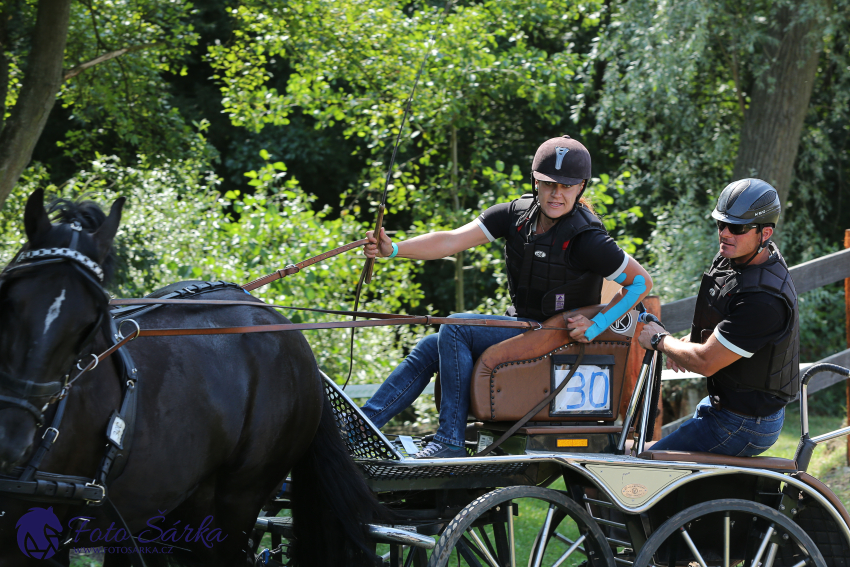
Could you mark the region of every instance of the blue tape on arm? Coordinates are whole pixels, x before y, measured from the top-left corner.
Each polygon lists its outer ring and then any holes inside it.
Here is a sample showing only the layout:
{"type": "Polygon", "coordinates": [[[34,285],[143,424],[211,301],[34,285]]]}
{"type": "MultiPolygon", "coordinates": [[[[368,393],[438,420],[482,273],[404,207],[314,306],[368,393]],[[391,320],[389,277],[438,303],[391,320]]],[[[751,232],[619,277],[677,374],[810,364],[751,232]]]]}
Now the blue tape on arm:
{"type": "Polygon", "coordinates": [[[646,290],[646,282],[642,275],[636,275],[632,284],[624,287],[626,294],[620,301],[605,313],[599,313],[591,319],[594,324],[589,327],[585,333],[585,337],[589,340],[593,340],[595,338],[621,317],[635,305],[640,297],[646,290]]]}
{"type": "Polygon", "coordinates": [[[614,279],[615,283],[621,284],[626,280],[627,276],[628,275],[624,272],[618,276],[614,279]]]}

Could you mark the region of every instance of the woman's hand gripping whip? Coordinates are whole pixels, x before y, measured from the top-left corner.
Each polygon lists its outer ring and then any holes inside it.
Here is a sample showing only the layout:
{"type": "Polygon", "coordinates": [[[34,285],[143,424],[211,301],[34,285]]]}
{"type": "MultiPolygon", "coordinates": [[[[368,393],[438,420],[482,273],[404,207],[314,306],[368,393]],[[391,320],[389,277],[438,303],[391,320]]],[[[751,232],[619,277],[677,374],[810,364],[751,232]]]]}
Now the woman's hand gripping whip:
{"type": "MultiPolygon", "coordinates": [[[[411,91],[406,101],[402,118],[386,175],[385,185],[377,213],[374,233],[380,242],[380,232],[382,228],[388,193],[394,165],[404,128],[411,106],[419,80],[432,51],[433,33],[428,42],[428,48],[415,77],[411,91]]],[[[355,291],[354,311],[358,310],[360,297],[363,285],[371,283],[372,274],[375,258],[367,258],[355,291]]],[[[343,389],[348,385],[353,369],[353,348],[355,328],[352,328],[350,340],[350,364],[348,376],[343,389]]],[[[440,28],[454,0],[447,0],[439,21],[436,27],[440,28]]]]}

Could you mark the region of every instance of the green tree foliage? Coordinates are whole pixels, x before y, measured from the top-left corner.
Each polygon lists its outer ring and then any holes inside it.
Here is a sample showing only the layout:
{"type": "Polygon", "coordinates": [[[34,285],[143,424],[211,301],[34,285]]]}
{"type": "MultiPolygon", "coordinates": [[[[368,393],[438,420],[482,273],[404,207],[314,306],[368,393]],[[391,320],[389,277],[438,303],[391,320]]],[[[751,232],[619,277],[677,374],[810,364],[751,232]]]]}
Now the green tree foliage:
{"type": "MultiPolygon", "coordinates": [[[[775,237],[791,265],[837,250],[850,220],[846,207],[849,135],[848,122],[850,7],[846,1],[801,3],[789,0],[751,3],[719,2],[676,3],[629,1],[611,5],[610,24],[601,29],[597,45],[589,55],[587,70],[600,87],[594,98],[577,107],[578,114],[594,116],[596,134],[615,139],[622,169],[632,173],[624,200],[652,208],[656,223],[648,242],[655,288],[663,302],[695,294],[703,271],[717,250],[717,236],[709,215],[722,188],[735,177],[743,133],[754,127],[747,119],[766,96],[790,85],[776,85],[776,70],[783,46],[796,26],[808,26],[809,34],[795,40],[820,54],[810,102],[804,102],[802,134],[797,135],[800,145],[787,198],[783,198],[782,222],[775,237]]],[[[835,329],[829,336],[839,337],[842,326],[842,294],[821,289],[800,297],[804,359],[814,360],[838,350],[837,341],[819,341],[815,338],[826,329],[835,329]]],[[[788,157],[775,149],[765,150],[765,158],[788,162],[788,157]]],[[[777,123],[788,121],[789,117],[778,112],[769,119],[777,123]]],[[[796,68],[806,65],[802,59],[789,62],[796,68]]],[[[793,143],[793,134],[783,135],[793,143]]]]}
{"type": "MultiPolygon", "coordinates": [[[[530,156],[544,136],[530,137],[529,130],[565,127],[570,101],[581,93],[575,74],[582,61],[571,45],[558,41],[593,4],[567,9],[553,2],[490,1],[455,7],[441,23],[441,7],[370,0],[343,3],[316,0],[268,9],[265,4],[248,2],[233,11],[239,23],[232,42],[212,47],[209,54],[222,82],[223,103],[235,123],[258,131],[267,125],[285,125],[296,108],[316,119],[318,128],[343,127],[343,135],[357,142],[355,151],[365,156],[367,164],[357,186],[342,188],[342,210],[359,214],[375,201],[383,189],[390,151],[403,118],[403,101],[409,96],[420,62],[431,53],[412,106],[409,129],[404,131],[399,163],[392,174],[387,226],[412,223],[416,232],[452,228],[471,221],[476,211],[531,190],[521,171],[528,171],[530,156]],[[283,91],[270,86],[269,63],[284,56],[294,70],[283,91]]],[[[472,255],[472,269],[489,269],[498,250],[472,255]]],[[[584,27],[596,24],[594,18],[584,18],[584,27]]],[[[598,193],[607,189],[600,183],[598,193]]]]}
{"type": "Polygon", "coordinates": [[[122,148],[131,160],[139,150],[155,162],[167,155],[170,159],[190,157],[189,148],[199,148],[190,141],[194,134],[179,112],[170,105],[165,74],[184,72],[182,60],[196,43],[197,37],[189,20],[192,4],[182,1],[123,0],[105,3],[44,0],[23,3],[7,0],[0,3],[0,99],[3,121],[0,137],[0,207],[29,161],[56,99],[70,114],[70,128],[61,144],[67,156],[83,165],[95,158],[97,150],[108,155],[122,148]]]}
{"type": "MultiPolygon", "coordinates": [[[[20,206],[31,188],[55,182],[64,195],[90,193],[103,203],[124,191],[132,200],[120,241],[123,264],[116,293],[133,296],[182,278],[222,278],[243,281],[360,236],[371,226],[405,103],[421,60],[431,53],[409,115],[392,180],[386,224],[396,238],[463,225],[484,208],[528,192],[530,159],[541,140],[567,132],[584,141],[595,159],[589,196],[620,243],[650,267],[662,303],[692,294],[718,243],[709,214],[719,191],[734,177],[749,112],[778,92],[776,64],[785,38],[805,27],[805,42],[819,55],[780,231],[776,237],[791,264],[833,251],[850,222],[846,185],[850,134],[849,0],[666,3],[629,0],[564,3],[519,0],[458,2],[440,24],[442,1],[318,0],[273,4],[250,0],[226,8],[225,0],[214,0],[194,8],[187,3],[132,0],[104,4],[43,0],[20,4],[0,2],[7,25],[0,30],[0,78],[8,77],[0,101],[5,101],[6,139],[28,77],[36,67],[31,61],[40,7],[68,5],[67,46],[62,48],[56,90],[59,100],[46,127],[49,139],[36,153],[51,169],[33,164],[0,218],[5,257],[20,244],[20,206]]],[[[455,309],[453,273],[463,273],[466,309],[497,314],[508,304],[500,248],[491,244],[457,261],[437,261],[428,266],[408,261],[382,263],[367,296],[372,309],[446,312],[455,309]]],[[[268,298],[297,305],[348,307],[362,256],[335,259],[270,287],[268,298]]],[[[825,288],[801,298],[805,360],[839,349],[841,291],[825,288]]],[[[359,331],[357,351],[378,380],[398,359],[414,331],[359,331]]],[[[309,336],[321,362],[337,373],[345,365],[342,335],[330,331],[309,336]]]]}

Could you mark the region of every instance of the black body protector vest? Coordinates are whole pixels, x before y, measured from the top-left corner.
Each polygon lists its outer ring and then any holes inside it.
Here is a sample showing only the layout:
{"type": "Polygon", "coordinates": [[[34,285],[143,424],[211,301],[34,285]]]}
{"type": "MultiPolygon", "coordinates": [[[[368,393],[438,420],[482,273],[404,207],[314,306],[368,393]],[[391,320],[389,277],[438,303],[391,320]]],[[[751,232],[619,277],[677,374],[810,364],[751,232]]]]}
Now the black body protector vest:
{"type": "Polygon", "coordinates": [[[727,318],[733,297],[749,293],[766,293],[782,299],[788,310],[787,324],[782,334],[748,358],[741,358],[710,377],[722,386],[734,390],[743,388],[766,392],[788,402],[798,397],[800,387],[799,364],[799,328],[797,294],[786,264],[775,245],[770,242],[769,249],[771,256],[767,262],[735,271],[728,260],[717,254],[708,273],[704,274],[697,300],[691,334],[691,342],[704,343],[719,322],[727,318]]]}
{"type": "Polygon", "coordinates": [[[584,231],[597,230],[607,233],[599,219],[582,205],[577,205],[570,215],[560,220],[544,234],[528,234],[535,212],[528,209],[537,206],[532,195],[523,195],[515,204],[516,221],[505,242],[505,256],[507,267],[509,290],[513,305],[508,311],[508,315],[529,318],[542,321],[559,312],[600,303],[603,277],[590,272],[574,270],[568,266],[569,241],[584,231]]]}

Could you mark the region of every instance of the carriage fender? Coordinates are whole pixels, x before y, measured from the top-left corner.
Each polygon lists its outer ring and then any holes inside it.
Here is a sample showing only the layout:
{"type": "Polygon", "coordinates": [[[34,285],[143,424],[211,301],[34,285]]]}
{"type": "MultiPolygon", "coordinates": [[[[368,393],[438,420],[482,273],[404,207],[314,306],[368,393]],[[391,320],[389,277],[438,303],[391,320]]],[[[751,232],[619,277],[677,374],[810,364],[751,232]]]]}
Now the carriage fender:
{"type": "Polygon", "coordinates": [[[580,465],[574,462],[569,467],[589,480],[615,504],[618,509],[627,514],[642,514],[670,498],[674,498],[677,491],[686,489],[690,493],[705,492],[707,500],[724,497],[709,490],[707,485],[713,479],[723,478],[725,483],[734,485],[737,478],[750,482],[758,477],[793,486],[801,490],[823,508],[850,548],[850,516],[840,500],[820,481],[804,472],[789,474],[763,469],[749,469],[735,466],[695,465],[691,463],[669,463],[669,467],[646,466],[632,462],[617,464],[586,461],[580,465]],[[629,485],[641,485],[646,488],[646,494],[640,494],[642,487],[629,485]],[[669,471],[679,473],[671,475],[669,471]]]}

